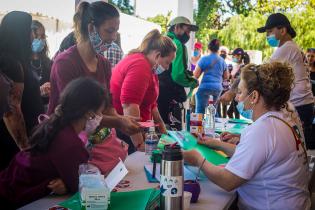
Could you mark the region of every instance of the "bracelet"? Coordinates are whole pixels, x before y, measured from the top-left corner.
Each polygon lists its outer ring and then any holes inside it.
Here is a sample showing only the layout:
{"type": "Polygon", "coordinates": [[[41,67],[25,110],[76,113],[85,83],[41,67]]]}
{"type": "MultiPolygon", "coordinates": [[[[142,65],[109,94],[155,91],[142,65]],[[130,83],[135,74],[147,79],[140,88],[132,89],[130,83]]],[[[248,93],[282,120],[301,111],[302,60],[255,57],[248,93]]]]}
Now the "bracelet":
{"type": "Polygon", "coordinates": [[[200,174],[200,172],[206,160],[206,158],[204,158],[202,163],[199,167],[197,176],[196,177],[196,181],[198,181],[200,174]]]}
{"type": "Polygon", "coordinates": [[[206,158],[204,158],[201,165],[200,164],[199,171],[203,169],[202,168],[206,160],[206,158]]]}

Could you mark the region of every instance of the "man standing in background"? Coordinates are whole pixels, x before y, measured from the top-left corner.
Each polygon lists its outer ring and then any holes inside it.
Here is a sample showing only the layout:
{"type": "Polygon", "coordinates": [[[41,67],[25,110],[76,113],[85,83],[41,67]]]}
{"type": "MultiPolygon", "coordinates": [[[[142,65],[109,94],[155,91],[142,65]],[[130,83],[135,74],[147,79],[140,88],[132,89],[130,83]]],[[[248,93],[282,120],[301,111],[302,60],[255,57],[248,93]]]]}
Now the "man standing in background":
{"type": "Polygon", "coordinates": [[[158,105],[161,116],[165,124],[169,125],[172,129],[181,130],[182,128],[182,111],[183,107],[182,103],[187,100],[187,96],[184,88],[187,87],[193,89],[198,86],[198,81],[193,77],[191,73],[188,69],[188,61],[187,50],[185,44],[190,38],[190,32],[199,30],[198,26],[192,24],[188,18],[181,16],[179,16],[170,21],[167,36],[171,38],[175,44],[177,48],[176,57],[173,61],[168,71],[164,71],[163,73],[159,75],[159,84],[160,92],[158,100],[158,105]]]}

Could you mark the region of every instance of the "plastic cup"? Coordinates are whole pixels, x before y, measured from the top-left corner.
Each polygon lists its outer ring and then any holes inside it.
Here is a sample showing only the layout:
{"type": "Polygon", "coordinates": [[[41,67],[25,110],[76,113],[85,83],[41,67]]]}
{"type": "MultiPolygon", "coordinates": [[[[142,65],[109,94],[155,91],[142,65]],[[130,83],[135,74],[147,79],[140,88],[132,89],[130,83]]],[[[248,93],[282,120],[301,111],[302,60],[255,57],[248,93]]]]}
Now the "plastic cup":
{"type": "Polygon", "coordinates": [[[190,203],[192,195],[192,193],[187,191],[184,191],[184,210],[189,210],[190,208],[190,203]]]}
{"type": "Polygon", "coordinates": [[[187,191],[192,193],[192,196],[191,203],[196,203],[198,201],[199,195],[201,190],[199,182],[195,180],[186,180],[184,183],[184,191],[187,191]]]}

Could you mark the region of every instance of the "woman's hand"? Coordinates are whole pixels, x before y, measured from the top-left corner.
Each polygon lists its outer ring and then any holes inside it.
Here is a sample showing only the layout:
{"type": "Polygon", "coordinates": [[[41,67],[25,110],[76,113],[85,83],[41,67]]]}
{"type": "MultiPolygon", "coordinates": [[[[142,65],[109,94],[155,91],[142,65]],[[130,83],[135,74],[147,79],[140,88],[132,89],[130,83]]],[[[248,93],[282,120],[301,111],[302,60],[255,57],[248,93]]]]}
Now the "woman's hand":
{"type": "Polygon", "coordinates": [[[129,135],[129,136],[140,132],[141,130],[140,124],[138,122],[137,124],[136,118],[127,116],[121,116],[120,122],[119,125],[119,130],[120,130],[127,135],[129,135]]]}
{"type": "Polygon", "coordinates": [[[194,150],[189,150],[191,151],[183,151],[183,155],[184,159],[185,162],[190,165],[199,167],[202,163],[203,159],[204,159],[198,151],[194,150]]]}
{"type": "Polygon", "coordinates": [[[240,135],[238,134],[233,134],[228,132],[224,132],[220,135],[220,139],[225,142],[227,142],[233,144],[237,144],[240,140],[240,135]]]}
{"type": "Polygon", "coordinates": [[[50,181],[48,186],[47,187],[54,193],[58,195],[61,195],[66,194],[67,190],[65,185],[63,181],[59,178],[55,179],[52,179],[54,180],[50,181]]]}
{"type": "Polygon", "coordinates": [[[217,139],[209,137],[204,136],[203,138],[201,135],[198,135],[198,144],[204,145],[210,148],[216,149],[218,145],[218,143],[219,143],[221,142],[217,139]]]}
{"type": "Polygon", "coordinates": [[[40,87],[41,96],[49,96],[50,94],[51,87],[50,82],[47,82],[45,83],[41,86],[40,87]]]}

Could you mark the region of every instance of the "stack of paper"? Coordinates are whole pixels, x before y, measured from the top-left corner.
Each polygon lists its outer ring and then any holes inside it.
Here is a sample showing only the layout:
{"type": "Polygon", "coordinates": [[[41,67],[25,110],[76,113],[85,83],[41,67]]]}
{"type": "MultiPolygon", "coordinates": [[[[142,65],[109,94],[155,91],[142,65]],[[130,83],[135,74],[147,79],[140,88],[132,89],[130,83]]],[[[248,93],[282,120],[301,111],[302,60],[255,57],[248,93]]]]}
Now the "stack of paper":
{"type": "MultiPolygon", "coordinates": [[[[109,209],[116,210],[154,210],[159,204],[159,199],[160,191],[156,189],[152,188],[148,189],[125,192],[112,192],[111,194],[110,205],[109,209]]],[[[58,204],[61,206],[73,210],[81,210],[81,207],[80,202],[79,193],[77,193],[67,200],[58,204]]]]}

